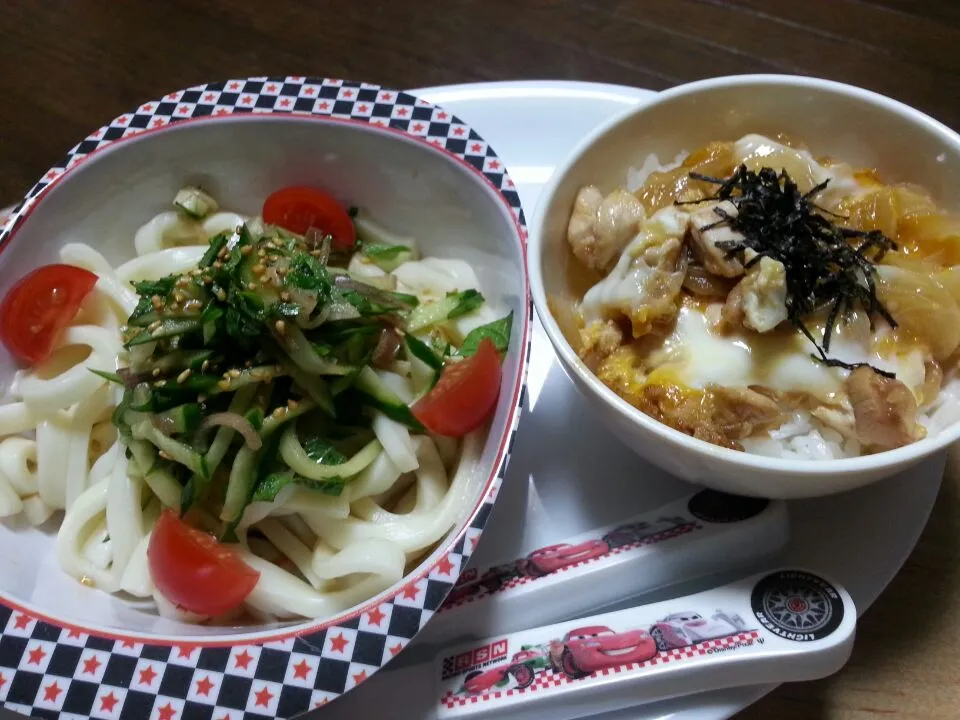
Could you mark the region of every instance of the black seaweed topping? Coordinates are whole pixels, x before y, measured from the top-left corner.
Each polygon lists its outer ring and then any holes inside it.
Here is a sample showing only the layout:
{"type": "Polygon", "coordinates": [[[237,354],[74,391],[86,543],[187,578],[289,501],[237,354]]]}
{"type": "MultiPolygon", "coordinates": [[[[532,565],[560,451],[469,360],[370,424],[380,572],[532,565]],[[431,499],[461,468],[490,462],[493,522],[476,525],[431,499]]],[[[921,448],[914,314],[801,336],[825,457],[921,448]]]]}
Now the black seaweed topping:
{"type": "MultiPolygon", "coordinates": [[[[866,232],[840,226],[830,218],[845,219],[815,204],[814,200],[828,185],[829,179],[802,194],[785,169],[778,173],[768,166],[755,173],[741,164],[729,179],[716,178],[691,172],[689,177],[720,186],[713,196],[692,203],[701,203],[710,200],[730,201],[737,209],[735,217],[717,206],[718,221],[703,229],[725,225],[742,235],[744,239],[717,243],[728,259],[737,258],[747,269],[767,256],[784,264],[787,285],[786,304],[789,320],[816,348],[815,359],[829,366],[853,369],[868,363],[848,363],[828,357],[831,335],[838,320],[844,318],[859,305],[868,315],[873,330],[873,317],[878,314],[894,328],[898,324],[876,296],[876,265],[888,250],[897,250],[896,243],[878,230],[866,232]],[[818,343],[804,323],[805,318],[829,307],[822,344],[818,343]],[[757,253],[747,261],[745,256],[748,249],[757,253]]],[[[873,368],[877,372],[890,378],[894,375],[873,368]]]]}

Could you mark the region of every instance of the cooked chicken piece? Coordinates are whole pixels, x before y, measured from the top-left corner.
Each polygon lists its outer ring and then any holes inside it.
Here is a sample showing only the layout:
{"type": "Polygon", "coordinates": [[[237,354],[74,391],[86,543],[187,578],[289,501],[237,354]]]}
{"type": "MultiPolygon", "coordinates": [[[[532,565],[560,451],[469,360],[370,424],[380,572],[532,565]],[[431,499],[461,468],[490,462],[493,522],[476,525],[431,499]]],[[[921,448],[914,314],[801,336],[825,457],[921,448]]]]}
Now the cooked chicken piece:
{"type": "Polygon", "coordinates": [[[926,431],[916,420],[917,402],[911,390],[897,379],[881,376],[868,367],[859,367],[852,371],[844,383],[853,408],[857,437],[862,445],[873,451],[891,450],[906,445],[922,438],[926,431]]]}
{"type": "Polygon", "coordinates": [[[821,405],[810,410],[810,414],[829,428],[833,429],[846,439],[858,439],[854,415],[851,407],[836,407],[821,405]]]}
{"type": "Polygon", "coordinates": [[[727,257],[727,250],[717,246],[721,242],[740,242],[745,238],[742,234],[734,230],[723,220],[727,217],[734,218],[739,214],[736,207],[730,200],[704,206],[691,214],[690,221],[690,232],[691,246],[695,254],[707,271],[715,275],[731,278],[744,275],[744,267],[736,257],[727,257]]]}
{"type": "Polygon", "coordinates": [[[713,411],[711,420],[715,428],[731,439],[740,439],[751,436],[758,430],[768,426],[780,416],[781,412],[779,404],[773,397],[749,388],[718,386],[708,386],[707,390],[712,399],[713,411]]]}
{"type": "Polygon", "coordinates": [[[574,255],[584,266],[602,273],[608,271],[626,245],[636,234],[645,217],[645,208],[635,196],[623,189],[615,190],[605,198],[596,186],[585,186],[578,192],[568,226],[568,241],[574,255]]]}
{"type": "MultiPolygon", "coordinates": [[[[724,300],[729,294],[737,282],[735,279],[724,278],[708,272],[706,268],[692,257],[687,266],[687,270],[682,287],[693,295],[713,300],[724,300]]],[[[691,252],[688,245],[687,254],[691,252]]]]}
{"type": "Polygon", "coordinates": [[[589,368],[595,371],[599,364],[619,347],[623,340],[623,333],[619,326],[613,321],[595,321],[579,331],[580,339],[580,345],[579,356],[589,368]]]}
{"type": "Polygon", "coordinates": [[[604,363],[598,375],[602,381],[640,410],[661,422],[681,432],[716,445],[741,450],[740,440],[751,436],[764,429],[776,426],[781,417],[780,405],[775,398],[752,389],[741,387],[708,386],[705,390],[694,390],[676,385],[642,384],[631,380],[631,373],[624,373],[619,350],[604,363]]]}
{"type": "Polygon", "coordinates": [[[786,297],[786,272],[782,263],[767,257],[763,257],[748,269],[746,275],[729,294],[721,315],[722,327],[731,328],[741,325],[761,333],[771,331],[787,318],[786,297]]]}
{"type": "Polygon", "coordinates": [[[660,211],[645,222],[640,232],[622,253],[616,265],[607,276],[585,294],[581,307],[587,321],[625,316],[631,320],[633,337],[639,337],[648,333],[657,325],[668,322],[676,316],[686,267],[686,255],[683,251],[683,238],[687,224],[687,214],[670,207],[660,211]]]}
{"type": "MultiPolygon", "coordinates": [[[[743,287],[741,282],[736,285],[730,292],[720,310],[719,317],[714,323],[716,329],[723,333],[737,330],[743,326],[745,317],[743,297],[743,287]]],[[[712,313],[709,318],[713,320],[712,313]]]]}

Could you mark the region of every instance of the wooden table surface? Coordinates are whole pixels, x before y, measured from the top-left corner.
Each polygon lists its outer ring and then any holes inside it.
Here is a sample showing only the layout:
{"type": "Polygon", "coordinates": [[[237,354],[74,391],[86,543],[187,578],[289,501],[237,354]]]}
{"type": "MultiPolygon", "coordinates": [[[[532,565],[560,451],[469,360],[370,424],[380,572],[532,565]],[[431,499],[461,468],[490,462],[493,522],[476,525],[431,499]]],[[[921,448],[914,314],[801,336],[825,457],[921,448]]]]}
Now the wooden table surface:
{"type": "MultiPolygon", "coordinates": [[[[514,79],[565,79],[619,83],[655,89],[710,76],[754,72],[782,72],[822,76],[867,87],[911,104],[957,129],[960,123],[960,2],[949,0],[451,0],[445,2],[375,1],[294,3],[277,0],[228,0],[140,2],[4,0],[0,5],[0,99],[0,205],[14,200],[76,141],[111,118],[172,90],[212,80],[263,74],[321,75],[358,79],[403,88],[462,82],[514,79]]],[[[740,716],[749,719],[959,718],[960,708],[960,482],[955,475],[944,483],[930,522],[906,566],[863,620],[853,657],[843,673],[825,681],[781,688],[740,716]]]]}

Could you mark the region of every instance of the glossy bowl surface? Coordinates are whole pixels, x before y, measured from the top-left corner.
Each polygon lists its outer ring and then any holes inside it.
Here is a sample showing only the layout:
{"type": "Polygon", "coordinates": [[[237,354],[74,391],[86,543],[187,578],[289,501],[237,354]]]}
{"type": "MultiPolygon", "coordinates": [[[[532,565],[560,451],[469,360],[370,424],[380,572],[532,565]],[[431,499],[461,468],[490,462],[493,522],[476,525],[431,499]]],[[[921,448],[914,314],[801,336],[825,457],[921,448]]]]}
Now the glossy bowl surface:
{"type": "Polygon", "coordinates": [[[529,269],[533,302],[562,366],[611,430],[642,457],[683,479],[727,492],[776,498],[803,498],[843,492],[885,478],[945,449],[960,436],[960,423],[934,436],[893,451],[834,461],[796,461],[765,457],[718,447],[676,431],[641,412],[606,387],[580,360],[563,335],[547,304],[548,295],[570,296],[566,284],[566,229],[575,195],[581,186],[594,183],[606,194],[626,182],[629,168],[639,168],[652,153],[664,164],[711,141],[735,140],[749,133],[772,135],[783,133],[802,140],[816,156],[830,156],[860,167],[877,168],[886,182],[911,182],[926,188],[941,207],[956,213],[960,208],[960,135],[917,110],[883,96],[837,82],[794,76],[752,75],[716,78],[678,86],[610,121],[585,138],[556,172],[543,191],[530,232],[529,269]]]}
{"type": "MultiPolygon", "coordinates": [[[[54,547],[58,518],[39,529],[4,521],[0,526],[0,697],[12,708],[44,707],[42,693],[26,697],[38,673],[43,684],[81,680],[93,684],[96,706],[65,705],[63,696],[51,695],[63,711],[87,717],[105,696],[117,698],[116,711],[130,717],[150,716],[146,697],[170,697],[179,708],[194,700],[203,671],[216,682],[215,704],[287,718],[334,698],[363,681],[403,649],[438,608],[475,547],[492,506],[507,461],[523,395],[530,315],[525,265],[526,233],[519,198],[497,155],[475,131],[444,110],[404,92],[335,79],[285,77],[240,79],[190,88],[143,105],[90,135],[40,180],[9,219],[0,238],[0,295],[29,270],[57,259],[60,246],[79,241],[95,247],[114,265],[134,257],[133,236],[138,227],[168,206],[177,189],[190,182],[209,190],[225,210],[258,215],[265,196],[280,187],[297,183],[325,188],[345,204],[357,205],[398,234],[415,237],[426,255],[466,259],[476,272],[488,303],[515,316],[500,398],[456,525],[410,575],[380,595],[333,617],[277,625],[228,628],[190,625],[158,617],[150,608],[81,585],[60,572],[54,547]],[[177,683],[159,680],[175,664],[177,683]]],[[[7,388],[17,366],[0,348],[0,388],[7,388]]]]}

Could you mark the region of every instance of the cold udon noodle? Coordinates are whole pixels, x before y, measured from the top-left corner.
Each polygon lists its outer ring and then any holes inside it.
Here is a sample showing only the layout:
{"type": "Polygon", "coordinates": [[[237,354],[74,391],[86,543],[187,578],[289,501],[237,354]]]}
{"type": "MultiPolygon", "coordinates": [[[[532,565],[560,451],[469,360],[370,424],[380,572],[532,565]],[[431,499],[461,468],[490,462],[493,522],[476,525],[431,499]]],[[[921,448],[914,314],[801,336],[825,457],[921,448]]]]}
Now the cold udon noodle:
{"type": "MultiPolygon", "coordinates": [[[[170,487],[146,481],[143,468],[129,454],[111,419],[124,390],[90,371],[115,372],[125,357],[121,329],[139,302],[131,283],[184,273],[196,267],[212,235],[232,230],[246,219],[219,211],[200,223],[189,223],[173,212],[159,215],[142,227],[135,237],[136,258],[115,267],[95,249],[85,244],[67,244],[60,252],[61,262],[93,271],[99,280],[63,336],[52,358],[38,367],[17,372],[0,412],[0,517],[20,517],[31,525],[42,525],[64,510],[56,535],[56,554],[63,571],[76,580],[103,591],[154,600],[159,614],[190,622],[205,620],[172,606],[153,586],[146,557],[151,531],[164,505],[176,504],[177,497],[161,497],[170,487]]],[[[485,430],[475,430],[459,440],[416,433],[378,412],[371,425],[382,449],[335,497],[290,484],[271,501],[248,504],[236,530],[243,559],[261,576],[245,605],[246,612],[260,620],[328,617],[370,598],[395,584],[458,523],[478,496],[483,478],[477,470],[485,430]]],[[[404,264],[403,285],[411,291],[431,289],[440,294],[477,287],[474,271],[462,261],[427,259],[404,264]]],[[[401,369],[390,385],[408,401],[412,397],[401,369]]],[[[385,274],[369,265],[355,269],[372,276],[385,274]]],[[[473,326],[490,317],[490,309],[482,308],[473,326]]],[[[240,612],[217,621],[238,622],[240,612]]]]}

